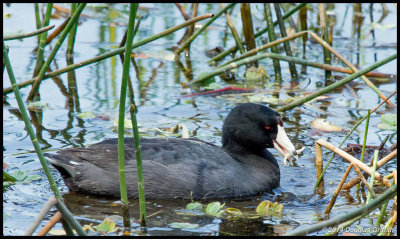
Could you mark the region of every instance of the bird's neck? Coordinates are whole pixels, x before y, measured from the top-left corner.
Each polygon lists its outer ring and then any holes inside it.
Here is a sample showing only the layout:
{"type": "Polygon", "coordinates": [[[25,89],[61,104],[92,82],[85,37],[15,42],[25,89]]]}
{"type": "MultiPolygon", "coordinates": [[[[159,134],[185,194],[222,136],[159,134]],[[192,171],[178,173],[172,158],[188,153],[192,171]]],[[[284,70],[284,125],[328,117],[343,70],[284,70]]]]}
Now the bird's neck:
{"type": "Polygon", "coordinates": [[[264,157],[265,153],[265,148],[261,146],[253,145],[248,145],[243,143],[239,143],[233,139],[231,138],[227,138],[229,139],[224,139],[222,143],[223,143],[222,148],[228,152],[232,154],[241,155],[252,155],[250,154],[256,155],[262,157],[264,157]]]}

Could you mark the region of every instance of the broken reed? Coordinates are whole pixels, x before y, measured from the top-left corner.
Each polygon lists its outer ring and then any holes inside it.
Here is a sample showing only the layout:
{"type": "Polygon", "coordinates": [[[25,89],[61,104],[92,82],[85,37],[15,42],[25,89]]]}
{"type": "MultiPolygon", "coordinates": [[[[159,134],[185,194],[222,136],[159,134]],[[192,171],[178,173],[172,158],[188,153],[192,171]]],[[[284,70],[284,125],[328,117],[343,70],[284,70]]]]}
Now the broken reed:
{"type": "MultiPolygon", "coordinates": [[[[340,148],[347,139],[358,126],[369,116],[367,115],[366,115],[356,123],[354,127],[350,130],[342,141],[339,145],[338,148],[340,148]]],[[[318,179],[314,188],[317,189],[323,178],[323,176],[329,165],[335,155],[335,153],[333,152],[324,169],[323,170],[322,174],[318,177],[318,179]]],[[[370,114],[374,112],[390,98],[396,93],[398,92],[396,91],[394,91],[386,100],[382,102],[370,112],[370,114]]],[[[357,184],[359,182],[358,180],[357,184]]],[[[344,187],[346,187],[345,185],[344,187]]]]}

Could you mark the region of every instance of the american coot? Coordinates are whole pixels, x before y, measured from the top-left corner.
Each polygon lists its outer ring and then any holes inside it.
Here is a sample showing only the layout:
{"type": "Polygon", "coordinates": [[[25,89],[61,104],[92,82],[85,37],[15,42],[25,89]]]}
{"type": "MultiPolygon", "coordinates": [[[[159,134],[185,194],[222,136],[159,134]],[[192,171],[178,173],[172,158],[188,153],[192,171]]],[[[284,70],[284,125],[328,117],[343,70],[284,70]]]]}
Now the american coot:
{"type": "MultiPolygon", "coordinates": [[[[222,147],[196,139],[166,138],[141,138],[141,144],[143,169],[146,198],[189,198],[192,190],[194,198],[212,198],[235,197],[250,195],[270,190],[279,186],[280,178],[280,172],[278,164],[274,157],[266,148],[275,147],[283,156],[297,155],[295,148],[286,135],[280,115],[272,109],[262,105],[250,103],[245,103],[237,106],[231,110],[224,122],[223,128],[222,147]]],[[[45,154],[50,162],[61,174],[70,190],[89,194],[119,197],[120,193],[117,154],[117,139],[108,139],[85,148],[72,148],[60,150],[55,154],[45,154]]],[[[132,198],[138,198],[138,189],[134,142],[132,138],[125,138],[126,175],[128,196],[132,198]]]]}

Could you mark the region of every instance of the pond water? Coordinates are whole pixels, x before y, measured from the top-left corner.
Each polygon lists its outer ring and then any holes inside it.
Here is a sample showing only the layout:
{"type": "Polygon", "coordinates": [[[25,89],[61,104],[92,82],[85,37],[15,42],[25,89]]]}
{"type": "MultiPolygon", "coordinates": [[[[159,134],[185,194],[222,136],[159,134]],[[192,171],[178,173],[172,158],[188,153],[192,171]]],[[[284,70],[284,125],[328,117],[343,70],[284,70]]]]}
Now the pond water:
{"type": "MultiPolygon", "coordinates": [[[[316,178],[314,141],[320,137],[337,146],[346,134],[342,132],[331,132],[318,136],[310,134],[312,121],[318,117],[326,118],[333,124],[350,130],[356,122],[367,114],[367,110],[375,108],[382,100],[359,78],[350,85],[359,97],[354,97],[351,91],[345,87],[328,94],[330,99],[314,102],[282,113],[286,131],[294,144],[303,144],[306,148],[295,166],[283,166],[283,160],[278,160],[281,172],[280,188],[256,196],[238,199],[199,200],[204,204],[215,200],[246,213],[254,213],[258,204],[264,200],[277,201],[285,206],[280,216],[267,216],[256,219],[229,220],[199,215],[188,215],[183,212],[190,200],[147,200],[147,215],[156,214],[148,219],[147,232],[140,232],[138,200],[130,200],[131,217],[133,222],[132,235],[163,235],[281,235],[299,226],[311,225],[324,220],[324,212],[348,164],[345,160],[335,158],[326,172],[324,195],[314,194],[316,178]],[[173,222],[185,222],[199,225],[194,229],[179,229],[172,226],[173,222]]],[[[130,75],[133,81],[141,135],[149,137],[162,137],[155,128],[169,128],[180,123],[185,124],[192,136],[221,146],[222,123],[227,114],[237,103],[256,100],[245,94],[188,97],[180,98],[185,94],[198,92],[199,88],[183,89],[180,83],[188,81],[178,64],[172,60],[173,49],[186,31],[180,30],[165,37],[135,49],[135,53],[148,56],[135,58],[138,74],[131,68],[130,75]]],[[[68,74],[61,74],[62,86],[51,79],[44,80],[40,87],[40,101],[46,104],[44,108],[30,113],[40,145],[47,150],[87,146],[107,138],[117,137],[113,121],[118,118],[119,97],[122,67],[119,57],[113,57],[79,69],[75,71],[79,104],[71,109],[68,104],[68,97],[62,93],[62,88],[68,88],[68,74]],[[100,117],[92,119],[82,119],[78,117],[80,112],[91,112],[100,117]]],[[[38,173],[42,178],[27,184],[16,184],[3,194],[3,235],[22,235],[46,202],[53,194],[26,131],[13,94],[8,94],[3,105],[3,162],[8,165],[6,171],[10,173],[21,170],[33,175],[38,173]]],[[[390,13],[379,23],[375,25],[375,46],[370,33],[369,4],[363,4],[364,23],[361,31],[362,37],[358,41],[352,33],[352,4],[333,4],[337,23],[334,29],[333,48],[361,69],[397,52],[397,11],[393,4],[386,4],[390,13]]],[[[113,4],[101,9],[89,4],[83,12],[90,16],[82,19],[77,31],[74,60],[77,63],[118,47],[127,26],[129,4],[113,4]]],[[[285,100],[288,96],[301,97],[305,93],[314,92],[328,84],[323,70],[307,67],[307,74],[300,74],[301,67],[297,65],[300,81],[297,87],[293,89],[287,62],[281,62],[283,79],[282,84],[274,84],[272,59],[258,61],[267,71],[270,81],[245,81],[245,65],[236,72],[236,86],[259,90],[254,94],[260,98],[274,96],[285,100]]],[[[102,198],[69,192],[57,170],[50,168],[68,207],[82,225],[92,223],[96,225],[109,216],[119,227],[123,227],[118,199],[102,198]]],[[[226,19],[222,15],[210,28],[199,36],[191,45],[190,60],[193,77],[212,69],[204,52],[218,46],[228,49],[236,43],[226,29],[226,19]]],[[[184,22],[183,18],[174,4],[141,4],[138,13],[143,17],[135,42],[184,22]]],[[[10,48],[9,55],[17,82],[30,80],[37,56],[31,51],[37,46],[37,37],[5,42],[10,48]]],[[[28,32],[35,28],[34,4],[3,4],[3,33],[23,31],[28,32]]],[[[371,116],[367,145],[379,145],[388,134],[387,148],[398,140],[395,131],[377,128],[382,113],[396,113],[396,109],[384,106],[371,116]]],[[[365,205],[367,192],[353,189],[349,192],[340,194],[330,215],[330,219],[365,205]]],[[[316,43],[307,41],[307,58],[315,62],[323,62],[322,48],[316,43]]],[[[253,4],[253,25],[257,30],[265,27],[263,4],[253,4]]],[[[383,82],[373,81],[387,97],[397,88],[396,78],[383,82]]],[[[66,45],[64,43],[51,66],[52,70],[66,66],[66,45]]],[[[380,212],[376,211],[351,226],[373,227],[380,212]]],[[[364,121],[346,142],[362,144],[365,125],[364,121]]],[[[199,4],[199,14],[216,13],[221,7],[217,4],[199,4]]],[[[393,61],[375,70],[379,72],[397,75],[397,62],[393,61]]],[[[239,6],[235,6],[231,16],[238,32],[242,32],[239,6]]],[[[396,158],[377,171],[386,176],[398,167],[396,158]]],[[[309,12],[309,24],[315,26],[318,13],[316,4],[310,4],[313,11],[309,12]]],[[[381,4],[373,4],[373,11],[375,22],[382,16],[381,4]]],[[[216,76],[216,83],[220,84],[220,88],[232,85],[216,76]]],[[[293,45],[297,56],[301,56],[301,41],[293,45]]],[[[32,87],[21,88],[24,101],[32,87]]],[[[50,24],[60,25],[65,18],[51,19],[50,24]]],[[[11,86],[6,72],[3,81],[4,88],[11,86]]],[[[56,210],[52,210],[39,227],[43,227],[56,210]]],[[[325,165],[331,154],[325,149],[323,155],[325,165]]],[[[187,68],[188,60],[181,53],[181,61],[187,68]]],[[[264,44],[266,36],[256,40],[258,45],[264,44]]],[[[385,187],[374,187],[378,193],[384,192],[385,187]]],[[[277,158],[282,159],[275,149],[270,149],[277,158]]],[[[343,78],[346,74],[334,73],[337,78],[343,78]]],[[[397,106],[397,95],[390,99],[397,106]]],[[[62,229],[61,224],[56,224],[55,229],[62,229]]],[[[51,49],[46,46],[46,57],[51,49]]],[[[352,171],[349,178],[353,178],[356,174],[352,171]]],[[[327,231],[312,233],[320,235],[327,231]]],[[[190,3],[186,7],[190,13],[190,3]]],[[[335,60],[333,64],[341,65],[335,60]]]]}

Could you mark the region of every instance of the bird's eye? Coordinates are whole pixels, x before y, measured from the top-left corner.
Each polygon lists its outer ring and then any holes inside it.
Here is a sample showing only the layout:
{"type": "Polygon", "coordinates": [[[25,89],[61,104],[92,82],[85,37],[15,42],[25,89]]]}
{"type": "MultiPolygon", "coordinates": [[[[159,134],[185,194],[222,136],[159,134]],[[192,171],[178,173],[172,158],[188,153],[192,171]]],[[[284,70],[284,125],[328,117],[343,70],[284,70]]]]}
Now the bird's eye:
{"type": "Polygon", "coordinates": [[[271,128],[268,124],[267,126],[266,124],[265,129],[270,130],[271,128]]]}

